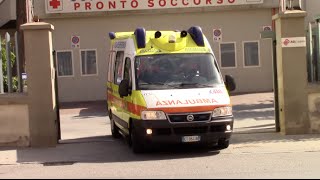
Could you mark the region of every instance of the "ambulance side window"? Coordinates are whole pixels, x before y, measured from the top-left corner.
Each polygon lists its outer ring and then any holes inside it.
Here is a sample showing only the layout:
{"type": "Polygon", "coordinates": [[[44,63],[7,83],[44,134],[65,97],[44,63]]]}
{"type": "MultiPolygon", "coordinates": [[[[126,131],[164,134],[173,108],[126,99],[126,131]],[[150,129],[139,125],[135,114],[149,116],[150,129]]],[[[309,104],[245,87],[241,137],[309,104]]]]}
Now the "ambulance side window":
{"type": "Polygon", "coordinates": [[[114,72],[112,71],[114,68],[114,64],[115,60],[114,58],[115,52],[110,52],[108,62],[108,78],[107,78],[109,82],[113,82],[114,76],[114,72]]]}
{"type": "Polygon", "coordinates": [[[114,72],[114,83],[119,85],[121,82],[123,78],[122,76],[123,74],[123,64],[124,52],[122,51],[118,51],[116,55],[116,58],[114,72]]]}
{"type": "Polygon", "coordinates": [[[130,80],[129,81],[130,87],[132,83],[132,79],[131,72],[132,72],[131,69],[131,59],[127,57],[125,61],[124,77],[124,79],[130,80]]]}

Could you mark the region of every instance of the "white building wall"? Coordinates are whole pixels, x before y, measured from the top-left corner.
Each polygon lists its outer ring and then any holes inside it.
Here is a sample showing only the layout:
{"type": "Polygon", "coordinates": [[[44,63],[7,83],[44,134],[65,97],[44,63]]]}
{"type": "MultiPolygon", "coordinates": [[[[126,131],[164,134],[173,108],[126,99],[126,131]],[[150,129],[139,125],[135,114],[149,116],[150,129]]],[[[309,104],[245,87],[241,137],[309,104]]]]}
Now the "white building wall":
{"type": "Polygon", "coordinates": [[[74,70],[74,77],[59,77],[59,94],[61,102],[102,100],[107,98],[106,97],[107,56],[108,58],[109,42],[108,33],[112,31],[134,31],[136,27],[144,27],[148,30],[184,30],[194,25],[200,25],[212,46],[217,58],[220,58],[219,53],[219,44],[213,42],[213,28],[222,28],[223,34],[223,41],[228,42],[236,42],[237,60],[238,67],[231,70],[222,69],[223,74],[232,74],[237,82],[237,92],[247,92],[268,91],[272,91],[272,62],[271,41],[267,40],[260,40],[260,32],[263,26],[271,25],[271,9],[260,9],[258,10],[246,10],[218,12],[197,12],[185,14],[151,14],[147,16],[140,14],[133,14],[130,16],[113,16],[101,17],[79,18],[51,19],[46,19],[46,22],[52,23],[55,27],[53,34],[54,49],[57,51],[62,50],[72,50],[73,54],[74,70]],[[80,72],[80,50],[78,49],[72,49],[70,39],[72,35],[78,35],[81,39],[81,49],[97,49],[98,65],[99,76],[81,76],[80,72]],[[259,41],[260,45],[260,67],[247,68],[243,67],[243,41],[259,41]]]}
{"type": "Polygon", "coordinates": [[[56,51],[63,50],[72,50],[73,54],[74,70],[74,77],[59,77],[59,96],[61,102],[102,100],[106,99],[107,60],[110,41],[107,34],[112,31],[133,31],[138,27],[144,27],[148,30],[185,30],[192,26],[196,25],[201,26],[204,32],[212,46],[219,63],[220,61],[219,43],[213,42],[213,29],[218,28],[222,28],[223,38],[223,42],[236,42],[237,67],[232,69],[222,69],[223,75],[230,74],[235,78],[237,85],[236,93],[240,93],[269,91],[273,91],[272,68],[272,51],[271,40],[261,40],[260,36],[263,26],[272,26],[272,15],[278,8],[279,0],[265,0],[264,4],[215,7],[189,8],[183,8],[175,9],[118,11],[110,12],[77,13],[57,14],[45,14],[45,0],[34,0],[34,14],[39,17],[41,21],[52,23],[55,27],[53,34],[53,46],[56,51]],[[80,50],[71,48],[71,44],[70,40],[72,35],[80,36],[81,40],[81,49],[97,49],[98,72],[98,76],[81,76],[80,61],[80,50]],[[260,67],[244,67],[243,46],[243,41],[258,41],[260,46],[260,67]]]}
{"type": "Polygon", "coordinates": [[[16,1],[14,0],[4,0],[0,5],[0,27],[5,24],[9,21],[11,20],[15,20],[16,18],[16,1]]]}
{"type": "Polygon", "coordinates": [[[320,16],[320,1],[318,0],[305,0],[306,4],[307,17],[306,18],[306,23],[314,21],[315,16],[320,16]]]}

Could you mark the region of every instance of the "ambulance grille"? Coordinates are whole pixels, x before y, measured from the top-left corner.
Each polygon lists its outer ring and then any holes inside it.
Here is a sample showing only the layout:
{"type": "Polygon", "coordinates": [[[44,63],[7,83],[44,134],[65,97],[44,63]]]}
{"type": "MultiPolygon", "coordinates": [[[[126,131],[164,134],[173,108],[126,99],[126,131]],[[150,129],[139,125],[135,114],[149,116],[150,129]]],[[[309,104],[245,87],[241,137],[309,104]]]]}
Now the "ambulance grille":
{"type": "Polygon", "coordinates": [[[198,134],[202,134],[207,133],[208,129],[208,127],[206,126],[202,126],[204,127],[188,127],[174,128],[174,133],[178,135],[185,135],[198,134]]]}
{"type": "Polygon", "coordinates": [[[196,113],[194,114],[190,114],[168,115],[169,121],[173,123],[177,123],[190,122],[200,122],[209,121],[211,118],[211,113],[196,113]],[[187,118],[189,115],[193,115],[194,119],[193,121],[188,121],[187,118]]]}

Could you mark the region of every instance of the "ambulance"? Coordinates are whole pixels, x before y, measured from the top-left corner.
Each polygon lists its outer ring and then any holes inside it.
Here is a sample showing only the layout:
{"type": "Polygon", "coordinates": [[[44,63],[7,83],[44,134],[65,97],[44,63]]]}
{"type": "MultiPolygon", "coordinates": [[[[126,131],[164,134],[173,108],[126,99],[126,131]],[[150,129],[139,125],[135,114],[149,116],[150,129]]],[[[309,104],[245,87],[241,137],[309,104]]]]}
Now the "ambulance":
{"type": "Polygon", "coordinates": [[[230,101],[229,92],[235,90],[236,85],[232,76],[227,75],[223,79],[217,61],[208,41],[199,26],[192,26],[188,30],[156,31],[147,31],[143,28],[137,28],[131,32],[109,32],[111,43],[108,65],[107,92],[108,113],[110,119],[111,133],[114,138],[125,137],[128,141],[134,153],[141,153],[153,145],[178,144],[202,144],[215,146],[219,149],[227,149],[233,130],[234,118],[232,112],[232,106],[230,101]]]}

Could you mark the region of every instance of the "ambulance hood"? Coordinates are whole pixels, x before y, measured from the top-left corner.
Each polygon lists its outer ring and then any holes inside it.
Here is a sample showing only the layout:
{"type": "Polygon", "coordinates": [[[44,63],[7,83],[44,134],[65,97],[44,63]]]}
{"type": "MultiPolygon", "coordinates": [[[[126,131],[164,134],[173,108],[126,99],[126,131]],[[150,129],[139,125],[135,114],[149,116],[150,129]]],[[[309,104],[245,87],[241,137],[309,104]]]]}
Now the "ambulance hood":
{"type": "Polygon", "coordinates": [[[230,105],[230,99],[227,91],[225,87],[221,87],[210,88],[188,89],[182,89],[160,90],[142,90],[142,94],[146,102],[148,110],[149,109],[173,108],[185,107],[189,107],[212,106],[217,106],[230,105]]]}

